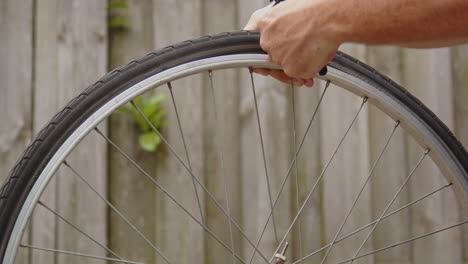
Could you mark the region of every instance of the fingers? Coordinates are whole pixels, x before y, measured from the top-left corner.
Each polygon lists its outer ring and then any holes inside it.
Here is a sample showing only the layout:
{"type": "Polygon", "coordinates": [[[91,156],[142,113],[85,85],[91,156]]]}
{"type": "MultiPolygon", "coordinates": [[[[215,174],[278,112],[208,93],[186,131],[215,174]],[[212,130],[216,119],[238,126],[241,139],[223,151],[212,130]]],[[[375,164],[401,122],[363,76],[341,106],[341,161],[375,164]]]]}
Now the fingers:
{"type": "Polygon", "coordinates": [[[314,83],[313,79],[312,78],[304,79],[298,79],[292,78],[285,74],[284,71],[280,70],[269,69],[259,68],[253,68],[252,71],[258,74],[265,76],[270,76],[279,81],[286,84],[291,85],[291,81],[292,79],[294,85],[299,87],[302,86],[312,87],[314,83]]]}
{"type": "Polygon", "coordinates": [[[253,68],[252,71],[256,73],[264,76],[268,76],[270,73],[270,69],[258,68],[253,68]]]}
{"type": "Polygon", "coordinates": [[[286,75],[283,71],[277,70],[270,70],[270,76],[271,76],[276,79],[284,83],[289,84],[291,83],[291,78],[286,75]]]}

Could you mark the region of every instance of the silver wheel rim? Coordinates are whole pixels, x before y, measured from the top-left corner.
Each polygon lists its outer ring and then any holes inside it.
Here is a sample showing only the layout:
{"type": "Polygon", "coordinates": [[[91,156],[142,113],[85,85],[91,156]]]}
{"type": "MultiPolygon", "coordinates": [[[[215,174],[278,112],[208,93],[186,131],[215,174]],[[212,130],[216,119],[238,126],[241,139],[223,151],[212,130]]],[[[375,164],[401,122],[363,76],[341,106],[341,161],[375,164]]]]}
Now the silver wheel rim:
{"type": "MultiPolygon", "coordinates": [[[[58,150],[41,173],[22,207],[12,232],[5,254],[4,263],[14,263],[21,238],[36,203],[50,180],[66,157],[83,138],[98,124],[118,108],[140,94],[174,80],[205,71],[230,68],[255,67],[278,69],[278,66],[270,62],[267,55],[259,54],[243,54],[241,55],[230,55],[217,57],[186,63],[151,76],[127,89],[100,108],[94,113],[76,129],[58,150]]],[[[449,149],[432,129],[406,107],[386,93],[378,89],[363,80],[333,68],[329,66],[328,73],[324,76],[318,76],[319,79],[328,80],[360,97],[365,97],[374,105],[384,112],[390,117],[401,122],[401,126],[422,146],[431,150],[430,156],[434,162],[440,169],[442,173],[450,182],[454,183],[453,188],[464,212],[468,207],[468,185],[466,173],[449,149]]]]}

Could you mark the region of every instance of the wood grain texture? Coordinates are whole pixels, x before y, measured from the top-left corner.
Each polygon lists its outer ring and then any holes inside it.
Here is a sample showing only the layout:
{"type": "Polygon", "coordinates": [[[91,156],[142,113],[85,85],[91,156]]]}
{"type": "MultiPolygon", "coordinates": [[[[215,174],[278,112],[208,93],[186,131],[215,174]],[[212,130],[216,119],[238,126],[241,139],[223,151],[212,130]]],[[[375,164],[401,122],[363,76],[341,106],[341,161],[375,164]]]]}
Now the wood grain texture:
{"type": "MultiPolygon", "coordinates": [[[[160,192],[158,192],[157,218],[161,225],[157,230],[157,240],[162,246],[162,251],[166,253],[170,259],[176,259],[180,262],[187,263],[194,261],[199,262],[205,262],[204,239],[205,233],[203,229],[184,212],[160,192]]],[[[203,151],[203,103],[202,76],[194,76],[172,83],[175,100],[180,116],[194,175],[203,183],[204,160],[203,151]]],[[[193,1],[153,0],[154,31],[154,44],[156,49],[187,39],[202,35],[202,6],[200,0],[193,1]]],[[[158,158],[157,178],[168,191],[175,196],[188,211],[200,221],[202,220],[195,193],[192,177],[168,149],[164,146],[158,158]],[[187,191],[181,192],[182,189],[187,191]]],[[[166,105],[169,123],[164,131],[164,135],[183,161],[188,164],[184,150],[174,108],[166,85],[161,90],[167,95],[166,105]]],[[[197,187],[200,202],[204,200],[204,194],[201,188],[197,187]]],[[[204,217],[205,210],[202,203],[201,210],[204,217]]]]}
{"type": "MultiPolygon", "coordinates": [[[[291,209],[295,214],[297,210],[296,192],[299,192],[299,205],[303,204],[309,192],[316,181],[321,170],[320,141],[320,114],[317,114],[307,135],[305,134],[321,95],[325,82],[317,82],[314,88],[310,89],[303,87],[295,87],[295,94],[296,130],[296,152],[304,136],[306,136],[301,150],[298,155],[297,166],[297,173],[295,165],[291,175],[293,180],[291,186],[291,209]],[[298,178],[298,187],[297,189],[295,181],[296,173],[298,178]]],[[[294,230],[294,237],[292,244],[293,259],[297,259],[321,247],[323,237],[321,211],[321,205],[322,201],[321,196],[322,190],[320,186],[303,211],[301,218],[294,230]]],[[[291,99],[291,115],[289,124],[293,128],[292,117],[292,97],[291,99]]],[[[291,155],[293,158],[294,148],[294,140],[291,143],[291,155]]]]}
{"type": "MultiPolygon", "coordinates": [[[[453,90],[454,101],[455,127],[455,133],[458,139],[466,146],[468,146],[468,74],[468,45],[453,48],[451,54],[452,62],[453,90]]],[[[465,263],[468,263],[468,226],[464,226],[464,239],[463,243],[464,259],[465,263]]],[[[462,215],[462,219],[468,218],[468,214],[462,215]]]]}
{"type": "MultiPolygon", "coordinates": [[[[33,129],[35,134],[39,132],[42,127],[46,125],[50,118],[56,113],[60,106],[58,80],[58,56],[57,49],[58,43],[57,4],[57,0],[48,0],[37,6],[35,11],[36,15],[35,30],[36,39],[34,68],[35,72],[34,101],[33,105],[34,109],[33,129]]],[[[55,249],[57,245],[55,233],[58,219],[52,214],[40,206],[36,207],[31,224],[31,244],[55,249]]],[[[53,178],[49,183],[46,190],[40,199],[43,203],[56,210],[56,178],[53,178]]],[[[55,255],[47,252],[33,250],[30,257],[39,263],[55,263],[55,255]]],[[[58,170],[56,177],[60,177],[61,170],[58,170]]]]}
{"type": "Polygon", "coordinates": [[[1,96],[0,102],[1,107],[0,116],[2,123],[0,130],[0,181],[2,182],[26,145],[31,140],[31,122],[32,66],[31,68],[33,50],[32,35],[32,23],[31,16],[33,11],[32,6],[32,1],[25,1],[18,5],[13,1],[3,1],[0,7],[0,28],[2,33],[0,55],[4,58],[0,64],[1,96]],[[30,19],[23,19],[27,17],[30,19]]]}
{"type": "MultiPolygon", "coordinates": [[[[32,71],[33,49],[33,30],[32,26],[33,18],[33,1],[28,1],[16,2],[18,1],[2,1],[0,4],[0,56],[2,59],[0,63],[0,119],[2,123],[0,127],[0,186],[4,180],[24,149],[31,139],[32,131],[32,107],[31,109],[33,75],[32,71]]],[[[18,254],[18,261],[24,263],[28,263],[29,257],[29,250],[21,249],[18,254]]],[[[23,240],[25,243],[29,239],[27,230],[23,240]]]]}
{"type": "MultiPolygon", "coordinates": [[[[242,28],[254,10],[268,5],[268,0],[194,0],[126,0],[128,7],[108,10],[108,1],[78,1],[66,0],[18,1],[0,0],[0,111],[0,184],[33,134],[37,133],[56,111],[106,72],[154,50],[188,39],[242,28]],[[108,15],[123,18],[120,25],[109,24],[108,15]]],[[[252,242],[256,242],[270,210],[250,77],[247,69],[214,71],[213,75],[219,123],[215,123],[208,73],[174,81],[172,85],[194,173],[221,205],[226,208],[223,176],[228,180],[230,212],[252,242]],[[222,171],[218,141],[222,146],[224,166],[222,171]]],[[[174,263],[231,263],[231,254],[212,238],[194,221],[95,133],[90,133],[67,160],[77,171],[115,204],[174,263]]],[[[395,123],[374,107],[366,105],[301,216],[301,247],[298,224],[286,239],[290,244],[287,261],[294,260],[329,243],[355,198],[395,123]]],[[[455,133],[464,144],[468,144],[468,46],[434,50],[404,50],[394,47],[368,47],[345,44],[341,49],[362,60],[406,87],[432,109],[455,133]]],[[[274,214],[279,236],[283,235],[297,211],[296,193],[303,202],[334,150],[362,101],[332,84],[298,158],[298,171],[293,167],[274,214]],[[300,188],[294,183],[297,175],[300,188]]],[[[161,257],[111,211],[66,168],[62,166],[40,199],[100,242],[110,245],[121,257],[146,263],[164,263],[161,257]]],[[[202,206],[198,208],[191,176],[165,145],[155,155],[141,152],[136,141],[138,134],[131,117],[114,114],[109,124],[109,136],[176,198],[191,213],[227,245],[231,244],[227,218],[199,186],[197,190],[202,206]]],[[[271,79],[254,75],[268,170],[274,199],[294,155],[290,88],[271,79]]],[[[403,130],[398,129],[341,235],[346,234],[379,217],[385,207],[424,151],[403,130]]],[[[361,253],[386,246],[455,223],[467,217],[460,215],[451,191],[447,189],[381,222],[361,253]]],[[[383,264],[468,263],[468,228],[466,226],[354,262],[383,264]]],[[[109,254],[38,205],[24,239],[25,243],[104,256],[109,254]]],[[[395,209],[445,184],[445,180],[428,157],[390,209],[395,209]]],[[[304,134],[324,85],[319,81],[313,89],[295,88],[297,145],[304,134]]],[[[182,160],[187,163],[176,117],[167,86],[155,90],[165,94],[169,122],[163,133],[182,160]]],[[[97,261],[38,251],[21,249],[17,263],[102,263],[97,261]]],[[[352,257],[367,233],[369,229],[334,246],[327,263],[352,257]]],[[[267,258],[271,257],[277,245],[270,220],[260,247],[267,258]]],[[[236,229],[233,248],[247,263],[253,251],[249,244],[236,229]]],[[[304,263],[319,263],[322,253],[304,263]]],[[[99,128],[107,133],[107,123],[103,122],[99,128]]],[[[258,254],[252,263],[263,263],[258,254]]]]}
{"type": "MultiPolygon", "coordinates": [[[[262,152],[259,135],[256,113],[250,79],[250,75],[247,69],[243,69],[241,77],[241,105],[242,127],[242,187],[244,191],[243,200],[243,223],[248,235],[256,242],[259,237],[269,215],[271,208],[262,152]]],[[[291,152],[292,132],[290,126],[290,90],[284,85],[270,79],[255,75],[254,79],[260,120],[265,148],[265,154],[272,200],[274,202],[280,191],[280,186],[286,175],[292,157],[291,152]]],[[[274,221],[276,225],[278,241],[282,239],[287,230],[292,219],[292,212],[289,207],[291,200],[291,189],[290,180],[288,180],[282,191],[278,202],[274,210],[274,221]]],[[[273,226],[273,219],[270,219],[269,223],[260,245],[260,250],[269,258],[274,254],[274,250],[278,247],[273,226]]],[[[239,27],[243,27],[254,10],[266,6],[267,1],[239,1],[239,27]]],[[[244,252],[249,260],[252,253],[252,247],[246,245],[244,252]]],[[[293,234],[289,234],[285,241],[291,241],[293,234]]],[[[258,255],[254,262],[260,262],[258,255]]],[[[287,255],[290,259],[292,250],[287,255]]]]}
{"type": "MultiPolygon", "coordinates": [[[[271,208],[262,152],[255,107],[248,69],[244,69],[243,73],[245,78],[241,84],[242,90],[241,98],[242,132],[242,140],[243,196],[244,226],[248,234],[253,236],[253,242],[257,240],[270,213],[271,208]]],[[[265,154],[272,199],[274,203],[280,191],[281,184],[285,178],[292,159],[290,142],[292,142],[291,135],[288,88],[273,81],[256,75],[254,79],[259,112],[265,150],[265,154]]],[[[283,237],[292,220],[292,213],[289,208],[291,200],[291,175],[282,191],[278,202],[274,210],[275,222],[279,241],[283,237]]],[[[270,219],[268,227],[263,237],[260,247],[268,255],[272,254],[278,245],[275,236],[273,224],[273,219],[270,219]]],[[[245,247],[245,253],[250,256],[248,252],[252,252],[251,247],[245,247]]],[[[287,240],[291,240],[291,233],[287,240]]]]}
{"type": "MultiPolygon", "coordinates": [[[[212,78],[216,102],[217,123],[215,117],[215,111],[208,72],[204,74],[203,104],[204,112],[204,180],[208,189],[217,199],[225,209],[229,203],[229,213],[234,221],[239,225],[241,224],[241,206],[240,199],[241,195],[240,176],[241,166],[240,159],[241,155],[240,148],[240,118],[239,111],[240,105],[239,74],[238,70],[221,70],[213,72],[212,78]],[[225,193],[225,182],[227,194],[225,193]]],[[[228,0],[204,0],[203,5],[203,35],[229,31],[236,29],[237,21],[236,2],[228,0]],[[223,14],[223,19],[219,20],[219,14],[223,14]]],[[[231,240],[230,225],[225,214],[205,195],[206,216],[207,226],[239,255],[242,255],[242,246],[243,238],[235,226],[231,223],[233,246],[231,240]]],[[[217,241],[207,238],[205,244],[205,254],[207,258],[207,263],[214,263],[231,262],[232,254],[221,247],[217,241]]]]}
{"type": "MultiPolygon", "coordinates": [[[[372,211],[373,219],[378,219],[404,180],[407,175],[408,169],[407,158],[405,144],[405,133],[401,127],[398,127],[389,144],[378,164],[371,178],[372,196],[372,211]]],[[[369,141],[371,162],[373,165],[382,150],[397,121],[389,118],[382,112],[378,109],[374,107],[369,107],[369,141]]],[[[406,210],[380,223],[379,228],[375,231],[374,240],[374,248],[381,248],[386,246],[391,243],[396,243],[409,238],[410,229],[409,212],[410,211],[406,210]]],[[[393,47],[367,47],[367,62],[374,67],[380,72],[388,76],[398,83],[401,83],[401,52],[399,48],[393,47]]],[[[402,246],[381,254],[376,254],[375,259],[376,263],[409,263],[411,260],[411,248],[407,246],[402,246]]],[[[408,196],[409,189],[405,189],[397,198],[390,210],[396,209],[410,202],[408,196]]]]}
{"type": "MultiPolygon", "coordinates": [[[[405,50],[404,57],[404,83],[408,88],[412,92],[434,111],[449,128],[454,128],[453,96],[450,53],[450,49],[438,49],[425,51],[405,50]]],[[[457,222],[460,218],[453,192],[443,192],[412,209],[411,213],[412,229],[412,236],[429,232],[457,222]]],[[[451,230],[430,238],[413,243],[413,263],[462,263],[463,254],[461,247],[461,233],[457,230],[451,230]]],[[[416,172],[411,183],[411,200],[437,188],[447,182],[428,158],[416,172]]],[[[414,142],[409,140],[410,167],[414,166],[424,150],[419,147],[414,146],[414,142]]]]}
{"type": "MultiPolygon", "coordinates": [[[[130,220],[151,242],[155,244],[156,230],[156,187],[122,155],[114,148],[110,148],[109,155],[109,200],[129,216],[130,220]]],[[[153,50],[152,0],[141,1],[126,1],[127,8],[113,8],[109,10],[110,19],[128,21],[125,25],[111,26],[109,30],[109,65],[111,69],[127,63],[129,61],[144,55],[153,50]]],[[[126,114],[116,113],[110,119],[109,130],[110,138],[115,143],[150,175],[155,177],[156,169],[156,155],[145,151],[139,146],[138,139],[140,133],[134,118],[126,114]]],[[[156,251],[150,246],[116,214],[109,213],[109,239],[110,247],[122,257],[128,259],[145,263],[154,263],[156,258],[156,251]]]]}
{"type": "MultiPolygon", "coordinates": [[[[369,135],[369,119],[368,106],[364,106],[356,121],[325,174],[323,181],[323,221],[326,245],[331,242],[358,194],[370,170],[369,135]]],[[[324,106],[321,112],[321,135],[327,135],[321,138],[321,146],[322,168],[327,164],[352,121],[364,99],[355,96],[340,88],[331,86],[324,100],[324,106]]],[[[340,234],[344,235],[369,222],[372,217],[370,198],[371,192],[370,186],[367,186],[340,234]]],[[[367,230],[333,247],[330,255],[327,259],[332,262],[346,259],[353,256],[370,230],[367,230]]],[[[361,59],[365,58],[366,50],[364,46],[345,45],[340,49],[361,59]]],[[[361,251],[366,252],[372,249],[372,236],[361,251]]],[[[359,263],[373,263],[373,256],[359,261],[359,263]]]]}
{"type": "MultiPolygon", "coordinates": [[[[57,26],[58,30],[57,41],[57,61],[58,68],[57,75],[49,78],[57,78],[58,89],[56,93],[49,96],[55,96],[59,107],[63,107],[66,103],[81,92],[85,87],[94,82],[106,72],[107,66],[107,54],[106,1],[59,1],[57,8],[57,26]]],[[[65,168],[57,179],[56,200],[57,211],[63,216],[75,223],[79,224],[97,240],[106,243],[107,237],[106,221],[107,208],[103,202],[98,202],[98,198],[84,185],[78,180],[69,169],[65,168]]],[[[106,155],[106,145],[97,134],[89,134],[66,160],[76,171],[90,182],[102,195],[106,196],[107,188],[106,176],[107,172],[106,155]]],[[[62,222],[58,222],[56,237],[56,246],[61,249],[70,249],[89,254],[105,255],[104,251],[62,222]]],[[[56,256],[57,262],[76,263],[81,262],[79,258],[61,254],[56,256]]]]}

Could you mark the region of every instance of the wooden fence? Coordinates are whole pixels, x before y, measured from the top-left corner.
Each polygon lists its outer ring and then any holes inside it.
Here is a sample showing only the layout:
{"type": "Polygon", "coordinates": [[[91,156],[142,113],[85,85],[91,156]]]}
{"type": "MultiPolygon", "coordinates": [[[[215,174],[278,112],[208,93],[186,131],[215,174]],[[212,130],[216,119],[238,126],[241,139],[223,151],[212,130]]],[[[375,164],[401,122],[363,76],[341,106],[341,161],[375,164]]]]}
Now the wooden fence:
{"type": "MultiPolygon", "coordinates": [[[[187,39],[209,34],[241,29],[253,11],[265,5],[266,0],[143,0],[111,1],[111,6],[106,0],[1,0],[0,5],[0,148],[0,183],[27,144],[55,112],[86,87],[112,69],[156,49],[187,39]]],[[[246,72],[222,71],[214,73],[215,86],[224,88],[217,93],[217,98],[229,98],[219,109],[220,119],[225,120],[221,139],[208,127],[214,125],[208,79],[202,75],[174,83],[174,87],[191,86],[187,90],[174,89],[188,142],[193,171],[200,175],[217,175],[223,172],[218,161],[218,139],[224,147],[225,174],[231,186],[230,211],[254,242],[260,234],[260,225],[268,210],[268,196],[263,177],[251,175],[264,175],[263,161],[258,144],[255,110],[246,72]]],[[[67,160],[125,213],[140,216],[135,221],[150,241],[157,241],[168,256],[180,255],[184,264],[204,260],[223,264],[226,254],[216,241],[208,239],[199,242],[204,233],[196,223],[190,222],[146,180],[135,176],[138,172],[100,137],[92,133],[67,160]]],[[[346,44],[342,50],[366,62],[405,86],[435,112],[455,133],[462,142],[468,144],[468,46],[429,50],[410,50],[391,47],[370,47],[346,44]]],[[[334,166],[330,166],[330,176],[320,187],[301,219],[306,238],[303,243],[306,252],[319,248],[332,239],[359,187],[377,157],[393,123],[372,107],[365,107],[344,146],[348,152],[338,154],[334,166]],[[355,162],[355,154],[364,157],[360,163],[355,162]],[[335,192],[338,185],[343,191],[335,192]]],[[[161,260],[150,246],[129,249],[142,239],[101,203],[65,168],[61,168],[41,200],[73,223],[88,222],[86,230],[127,258],[149,263],[161,260]]],[[[284,230],[295,211],[281,209],[294,202],[296,190],[303,201],[359,105],[361,101],[332,87],[324,100],[318,123],[313,126],[298,163],[299,190],[290,183],[274,217],[279,229],[284,230]]],[[[293,148],[291,126],[291,95],[289,90],[270,80],[256,76],[264,136],[273,193],[278,192],[283,173],[287,170],[293,148]]],[[[376,175],[365,192],[366,203],[360,203],[342,233],[352,231],[361,223],[376,219],[404,178],[420,158],[421,149],[398,130],[383,163],[376,170],[376,175]]],[[[368,251],[446,226],[462,219],[450,192],[441,192],[383,225],[363,251],[368,251]]],[[[358,263],[468,263],[468,226],[439,235],[368,258],[358,263]]],[[[129,117],[115,116],[99,127],[113,140],[119,144],[170,191],[193,184],[179,163],[164,146],[154,155],[145,153],[125,139],[138,135],[129,117]]],[[[24,239],[26,243],[50,248],[73,249],[90,254],[105,253],[44,208],[37,208],[24,239]]],[[[398,198],[393,209],[410,202],[443,184],[434,166],[427,161],[417,172],[413,183],[398,198]]],[[[322,88],[296,90],[297,124],[297,138],[304,134],[310,114],[317,102],[322,88]]],[[[226,226],[225,217],[199,188],[206,225],[228,242],[230,235],[220,230],[226,226]]],[[[64,255],[21,249],[18,263],[76,263],[84,260],[64,255]]],[[[338,246],[331,260],[341,260],[352,254],[363,235],[359,235],[338,246]]],[[[222,178],[204,177],[202,181],[218,200],[225,204],[222,178]]],[[[183,154],[177,122],[171,122],[165,130],[168,139],[183,154]]],[[[242,256],[248,256],[252,249],[236,231],[234,235],[234,246],[242,256]]],[[[271,249],[275,243],[273,231],[268,230],[261,248],[271,249]]],[[[190,193],[180,197],[185,204],[195,203],[190,193]]],[[[297,246],[288,252],[296,257],[301,254],[297,246]]],[[[168,102],[168,116],[173,119],[175,112],[168,102]]],[[[295,228],[292,241],[299,239],[295,228]]]]}

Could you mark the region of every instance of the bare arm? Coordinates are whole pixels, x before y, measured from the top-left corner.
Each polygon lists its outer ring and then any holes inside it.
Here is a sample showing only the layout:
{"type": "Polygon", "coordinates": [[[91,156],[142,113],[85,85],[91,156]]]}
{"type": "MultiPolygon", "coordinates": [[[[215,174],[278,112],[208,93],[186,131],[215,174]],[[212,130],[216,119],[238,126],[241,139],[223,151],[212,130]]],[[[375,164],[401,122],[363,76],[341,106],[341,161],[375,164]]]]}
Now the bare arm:
{"type": "Polygon", "coordinates": [[[342,1],[333,1],[340,2],[340,8],[335,11],[339,13],[335,13],[342,19],[337,18],[337,22],[335,27],[341,28],[340,34],[345,42],[356,42],[368,44],[393,44],[407,47],[428,48],[438,47],[464,43],[468,41],[468,0],[380,0],[368,1],[364,0],[342,1]],[[356,10],[356,12],[346,12],[346,10],[356,10]]]}
{"type": "Polygon", "coordinates": [[[468,43],[468,0],[312,0],[288,0],[272,8],[269,7],[256,11],[245,28],[249,30],[259,30],[261,34],[261,47],[268,52],[273,61],[283,67],[285,73],[258,69],[259,73],[272,75],[279,80],[286,81],[291,77],[297,80],[297,84],[311,85],[310,79],[329,61],[342,43],[351,42],[375,45],[386,44],[408,47],[426,48],[446,46],[464,43],[468,43]]]}

